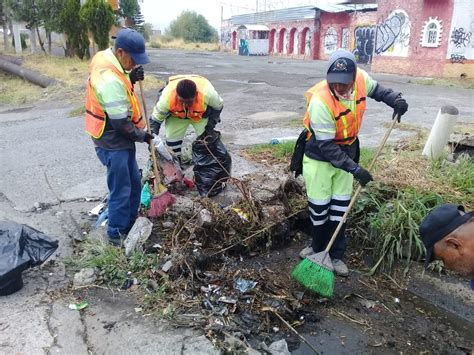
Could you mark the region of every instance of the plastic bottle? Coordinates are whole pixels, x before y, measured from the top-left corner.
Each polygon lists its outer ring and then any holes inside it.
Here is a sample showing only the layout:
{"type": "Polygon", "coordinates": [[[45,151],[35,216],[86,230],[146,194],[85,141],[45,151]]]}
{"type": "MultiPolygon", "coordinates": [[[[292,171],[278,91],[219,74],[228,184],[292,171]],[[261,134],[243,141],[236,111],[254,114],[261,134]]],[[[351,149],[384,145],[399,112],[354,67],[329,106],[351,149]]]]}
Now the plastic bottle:
{"type": "Polygon", "coordinates": [[[270,144],[273,144],[271,145],[286,143],[284,142],[296,141],[298,137],[281,137],[277,138],[273,138],[270,140],[270,144]]]}

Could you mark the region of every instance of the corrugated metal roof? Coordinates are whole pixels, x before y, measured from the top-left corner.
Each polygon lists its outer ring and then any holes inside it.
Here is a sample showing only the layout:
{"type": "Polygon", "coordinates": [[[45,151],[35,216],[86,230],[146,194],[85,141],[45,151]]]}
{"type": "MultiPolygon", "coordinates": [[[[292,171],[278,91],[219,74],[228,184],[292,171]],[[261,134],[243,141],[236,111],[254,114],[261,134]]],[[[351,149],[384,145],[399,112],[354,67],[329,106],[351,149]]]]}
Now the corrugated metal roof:
{"type": "Polygon", "coordinates": [[[319,4],[315,6],[305,6],[290,8],[254,13],[238,15],[232,16],[230,19],[233,25],[255,24],[281,22],[295,20],[314,19],[320,17],[320,11],[333,13],[342,12],[367,11],[373,11],[377,10],[377,4],[319,4]]]}
{"type": "Polygon", "coordinates": [[[269,29],[267,26],[263,25],[251,25],[245,24],[247,25],[242,25],[238,27],[238,30],[243,29],[245,29],[253,31],[269,31],[269,29]]]}
{"type": "Polygon", "coordinates": [[[231,19],[232,24],[237,25],[252,24],[256,24],[278,22],[288,21],[300,19],[313,19],[320,15],[319,14],[316,7],[312,6],[303,6],[305,7],[300,7],[276,10],[247,14],[232,16],[231,19]]]}

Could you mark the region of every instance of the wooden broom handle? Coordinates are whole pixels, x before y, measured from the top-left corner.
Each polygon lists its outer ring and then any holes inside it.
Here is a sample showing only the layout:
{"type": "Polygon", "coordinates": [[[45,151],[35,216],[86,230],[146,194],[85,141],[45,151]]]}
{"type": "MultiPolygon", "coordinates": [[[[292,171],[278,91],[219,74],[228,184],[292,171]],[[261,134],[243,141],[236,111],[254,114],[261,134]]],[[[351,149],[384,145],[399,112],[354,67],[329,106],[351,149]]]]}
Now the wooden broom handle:
{"type": "MultiPolygon", "coordinates": [[[[347,209],[342,217],[341,221],[339,221],[338,225],[329,242],[325,250],[326,254],[330,250],[348,215],[354,205],[359,194],[363,186],[359,185],[354,194],[347,209]]],[[[369,173],[375,164],[375,163],[386,143],[389,137],[392,130],[398,121],[400,116],[398,114],[393,120],[382,141],[368,168],[369,173]]]]}
{"type": "MultiPolygon", "coordinates": [[[[153,142],[151,142],[150,147],[150,152],[151,150],[153,168],[155,176],[155,180],[154,184],[155,188],[155,195],[158,191],[158,185],[159,177],[157,161],[156,155],[155,148],[153,145],[153,142]]],[[[150,121],[147,113],[147,109],[146,102],[144,96],[143,83],[141,79],[139,82],[140,94],[144,113],[147,127],[148,134],[152,134],[151,130],[150,121]]]]}

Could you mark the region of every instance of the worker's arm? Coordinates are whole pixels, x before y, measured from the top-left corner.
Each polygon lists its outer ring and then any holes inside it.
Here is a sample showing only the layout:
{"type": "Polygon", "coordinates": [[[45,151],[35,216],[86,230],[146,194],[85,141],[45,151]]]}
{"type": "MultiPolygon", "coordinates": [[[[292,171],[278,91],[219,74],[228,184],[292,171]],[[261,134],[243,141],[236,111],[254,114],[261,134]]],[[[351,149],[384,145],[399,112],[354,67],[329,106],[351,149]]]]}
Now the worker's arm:
{"type": "Polygon", "coordinates": [[[137,128],[131,120],[132,113],[131,110],[132,109],[125,86],[120,79],[117,78],[112,74],[105,72],[103,75],[103,79],[96,87],[96,91],[99,101],[107,115],[108,122],[115,131],[124,136],[131,141],[142,142],[147,138],[147,133],[143,130],[137,128]]]}
{"type": "Polygon", "coordinates": [[[151,117],[150,122],[151,129],[154,134],[158,134],[161,126],[165,119],[169,117],[171,114],[169,107],[169,97],[171,93],[168,86],[160,92],[158,100],[156,104],[153,109],[151,117]]]}
{"type": "Polygon", "coordinates": [[[342,169],[348,172],[354,171],[358,166],[348,154],[341,149],[340,145],[336,144],[334,141],[336,134],[336,126],[332,114],[324,103],[319,98],[314,96],[311,100],[308,108],[308,112],[310,116],[310,123],[313,135],[308,143],[310,149],[314,150],[314,153],[332,164],[334,167],[342,169]]]}
{"type": "Polygon", "coordinates": [[[207,108],[204,116],[208,119],[208,123],[205,130],[213,130],[216,124],[220,122],[220,115],[223,108],[223,100],[220,96],[215,89],[212,84],[209,83],[205,90],[205,104],[207,104],[207,108]]]}

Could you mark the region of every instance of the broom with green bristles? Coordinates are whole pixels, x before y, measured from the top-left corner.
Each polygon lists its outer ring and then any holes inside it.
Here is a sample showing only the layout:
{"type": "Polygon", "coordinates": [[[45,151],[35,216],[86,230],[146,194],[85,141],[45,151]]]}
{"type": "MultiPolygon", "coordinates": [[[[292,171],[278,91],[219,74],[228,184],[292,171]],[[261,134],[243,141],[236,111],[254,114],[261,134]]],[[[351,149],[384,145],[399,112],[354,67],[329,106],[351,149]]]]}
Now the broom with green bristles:
{"type": "MultiPolygon", "coordinates": [[[[332,297],[334,289],[335,278],[334,275],[334,268],[330,257],[329,252],[350,211],[355,203],[358,196],[363,186],[359,185],[352,198],[349,205],[324,251],[310,255],[298,264],[293,270],[291,276],[306,288],[324,297],[332,297]]],[[[391,132],[400,117],[396,116],[393,120],[368,168],[369,172],[372,168],[385,145],[391,132]]]]}

